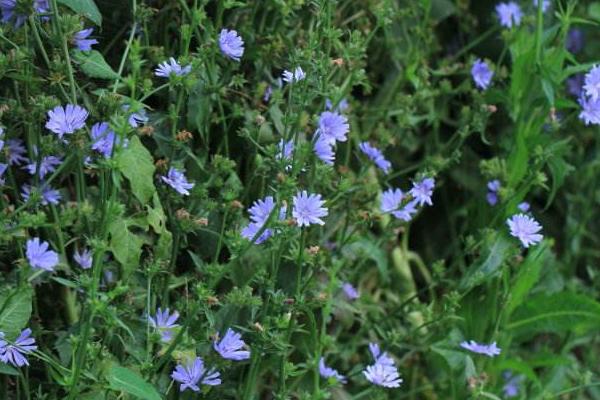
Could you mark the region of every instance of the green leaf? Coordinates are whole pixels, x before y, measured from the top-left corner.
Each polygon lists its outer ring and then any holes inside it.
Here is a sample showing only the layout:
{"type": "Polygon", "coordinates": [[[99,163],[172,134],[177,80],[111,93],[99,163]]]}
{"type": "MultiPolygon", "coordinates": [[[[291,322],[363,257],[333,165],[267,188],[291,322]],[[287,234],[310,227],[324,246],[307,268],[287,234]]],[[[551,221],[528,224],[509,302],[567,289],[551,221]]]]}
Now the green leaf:
{"type": "Polygon", "coordinates": [[[461,290],[468,290],[498,275],[501,267],[508,256],[512,247],[511,242],[503,235],[498,234],[486,237],[486,243],[482,246],[485,250],[476,263],[471,266],[462,280],[460,286],[461,290]],[[492,245],[492,240],[494,240],[492,245]]]}
{"type": "Polygon", "coordinates": [[[0,363],[0,374],[16,376],[19,376],[19,372],[14,368],[6,364],[2,363],[0,363]]]}
{"type": "Polygon", "coordinates": [[[596,20],[600,21],[600,2],[592,2],[588,7],[588,16],[596,20]]]}
{"type": "Polygon", "coordinates": [[[120,172],[129,180],[134,196],[144,205],[148,203],[156,191],[153,180],[155,168],[152,156],[142,143],[138,137],[134,136],[129,142],[128,146],[117,155],[117,164],[120,172]]]}
{"type": "Polygon", "coordinates": [[[389,270],[387,254],[372,240],[365,238],[346,246],[344,250],[345,256],[352,258],[359,257],[364,257],[375,261],[383,282],[389,282],[389,270]]]}
{"type": "Polygon", "coordinates": [[[94,49],[88,52],[83,52],[79,51],[75,52],[74,59],[79,64],[82,71],[88,76],[92,78],[105,79],[115,79],[119,76],[105,60],[102,54],[94,49]]]}
{"type": "Polygon", "coordinates": [[[571,292],[563,292],[550,295],[543,294],[530,298],[520,307],[516,309],[506,328],[512,330],[517,334],[531,334],[541,332],[552,332],[556,333],[568,331],[580,334],[593,328],[600,329],[600,304],[589,297],[571,292]]]}
{"type": "Polygon", "coordinates": [[[101,27],[102,21],[102,16],[94,1],[95,0],[58,0],[58,2],[68,7],[75,12],[89,19],[97,25],[101,27]]]}
{"type": "Polygon", "coordinates": [[[530,291],[539,280],[541,270],[548,260],[552,255],[547,241],[542,241],[540,244],[531,250],[522,264],[518,268],[518,273],[509,299],[506,308],[509,316],[517,307],[521,305],[530,291]]]}
{"type": "Polygon", "coordinates": [[[12,291],[7,294],[0,296],[0,304],[2,304],[0,311],[0,331],[5,333],[6,337],[10,340],[14,340],[18,336],[20,332],[27,324],[31,316],[32,308],[32,290],[28,287],[12,291]]]}
{"type": "Polygon", "coordinates": [[[161,400],[162,398],[154,386],[147,382],[139,375],[135,372],[126,368],[118,366],[113,366],[108,373],[107,379],[110,385],[111,389],[127,393],[140,399],[149,400],[161,400]]]}
{"type": "Polygon", "coordinates": [[[109,225],[108,229],[110,237],[110,249],[123,268],[123,279],[125,280],[137,269],[142,250],[142,246],[145,242],[141,237],[131,232],[129,228],[131,221],[126,219],[118,219],[109,225]]]}
{"type": "Polygon", "coordinates": [[[457,12],[457,9],[453,2],[449,0],[433,0],[431,3],[431,8],[430,15],[436,22],[440,22],[445,19],[451,16],[457,12]]]}

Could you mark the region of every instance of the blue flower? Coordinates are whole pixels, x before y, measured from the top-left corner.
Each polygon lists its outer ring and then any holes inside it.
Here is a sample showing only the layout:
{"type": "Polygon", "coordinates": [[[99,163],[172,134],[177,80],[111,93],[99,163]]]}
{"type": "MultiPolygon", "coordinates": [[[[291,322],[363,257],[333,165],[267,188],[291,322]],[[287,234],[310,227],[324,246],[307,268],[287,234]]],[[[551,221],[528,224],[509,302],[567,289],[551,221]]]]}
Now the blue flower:
{"type": "Polygon", "coordinates": [[[582,89],[584,82],[584,74],[576,74],[566,79],[567,89],[568,93],[575,97],[579,98],[582,93],[582,89]]]}
{"type": "Polygon", "coordinates": [[[472,340],[468,342],[466,341],[460,342],[460,346],[465,349],[475,353],[480,354],[486,355],[490,357],[493,357],[501,353],[501,349],[497,347],[496,342],[494,342],[491,344],[480,344],[472,340]]]}
{"type": "Polygon", "coordinates": [[[161,176],[162,181],[166,183],[170,186],[180,194],[184,195],[188,195],[190,194],[188,190],[194,188],[194,183],[188,182],[183,172],[180,171],[173,167],[168,170],[167,176],[161,176]]]}
{"type": "Polygon", "coordinates": [[[8,167],[8,164],[0,163],[0,185],[4,185],[5,184],[5,180],[3,177],[4,174],[8,167]]]}
{"type": "Polygon", "coordinates": [[[250,358],[250,351],[244,350],[240,350],[246,346],[245,342],[241,338],[241,334],[234,331],[230,328],[228,328],[224,337],[219,342],[215,341],[212,347],[225,359],[239,361],[244,360],[250,358]]]}
{"type": "MultiPolygon", "coordinates": [[[[26,20],[28,16],[23,14],[19,14],[16,9],[17,5],[17,0],[0,0],[0,10],[2,14],[2,22],[7,23],[14,19],[14,26],[19,27],[23,25],[26,20]]],[[[49,12],[50,8],[47,0],[34,0],[33,9],[35,12],[40,14],[49,12]]],[[[45,16],[44,19],[48,19],[45,16]]]]}
{"type": "Polygon", "coordinates": [[[20,139],[9,139],[6,141],[8,156],[8,161],[9,165],[19,165],[29,160],[25,157],[23,155],[27,153],[27,151],[22,140],[20,139]]]}
{"type": "Polygon", "coordinates": [[[596,125],[600,124],[600,99],[596,100],[588,99],[583,95],[579,98],[579,102],[582,108],[582,109],[579,115],[579,119],[583,120],[586,125],[594,124],[596,125]]]}
{"type": "Polygon", "coordinates": [[[325,140],[330,143],[334,143],[337,141],[343,142],[347,140],[347,134],[349,131],[349,125],[346,117],[337,113],[326,111],[319,116],[318,128],[315,134],[317,134],[319,139],[325,140]]]}
{"type": "MultiPolygon", "coordinates": [[[[128,118],[128,122],[131,127],[136,128],[139,126],[144,125],[149,119],[146,110],[142,107],[137,111],[131,112],[128,118]]],[[[130,111],[130,106],[126,103],[122,108],[126,111],[130,111]]]]}
{"type": "Polygon", "coordinates": [[[318,158],[326,164],[329,165],[333,165],[335,160],[335,153],[334,144],[327,140],[321,137],[319,137],[314,144],[314,151],[318,158]]]}
{"type": "MultiPolygon", "coordinates": [[[[41,159],[39,163],[39,176],[42,180],[48,173],[51,173],[55,171],[57,166],[58,166],[62,163],[62,159],[60,157],[52,156],[46,156],[41,159]]],[[[23,167],[28,171],[30,175],[35,175],[37,170],[38,165],[37,164],[37,160],[23,167]]],[[[36,152],[34,148],[35,153],[36,152]]]]}
{"type": "Polygon", "coordinates": [[[488,203],[493,206],[497,204],[498,198],[498,193],[500,189],[501,185],[500,181],[498,180],[493,180],[488,182],[487,186],[488,190],[487,199],[488,203]]]}
{"type": "MultiPolygon", "coordinates": [[[[545,13],[550,6],[550,0],[542,0],[542,11],[545,13]]],[[[536,10],[537,10],[538,4],[538,0],[533,0],[533,4],[536,10]]]]}
{"type": "Polygon", "coordinates": [[[344,282],[342,286],[342,289],[344,293],[348,300],[354,300],[358,298],[359,298],[359,294],[357,290],[353,285],[348,282],[344,282]]]}
{"type": "Polygon", "coordinates": [[[505,381],[503,388],[504,397],[508,398],[517,397],[519,394],[521,383],[523,379],[523,375],[515,375],[510,371],[504,371],[502,375],[505,381]]]}
{"type": "Polygon", "coordinates": [[[304,72],[300,66],[297,66],[293,72],[287,71],[289,70],[284,70],[282,77],[283,81],[287,83],[291,83],[298,82],[304,79],[305,79],[306,76],[304,72]]]}
{"type": "Polygon", "coordinates": [[[512,1],[507,3],[499,3],[496,7],[496,11],[501,25],[508,28],[519,25],[523,16],[522,12],[518,4],[512,1]]]}
{"type": "Polygon", "coordinates": [[[222,29],[220,33],[219,40],[219,46],[222,53],[226,56],[238,62],[242,56],[244,52],[244,43],[242,39],[235,30],[222,29]]]}
{"type": "Polygon", "coordinates": [[[417,200],[412,200],[406,204],[398,210],[392,212],[392,215],[398,219],[408,222],[412,220],[413,216],[417,213],[417,200]]]}
{"type": "Polygon", "coordinates": [[[367,142],[363,142],[359,144],[360,150],[380,168],[385,174],[389,173],[391,167],[391,163],[387,160],[385,158],[382,152],[377,148],[372,146],[367,142]]]}
{"type": "Polygon", "coordinates": [[[390,213],[398,209],[404,197],[403,192],[399,189],[388,189],[382,193],[381,198],[380,208],[383,213],[390,213]]]}
{"type": "Polygon", "coordinates": [[[81,51],[88,51],[92,50],[92,45],[99,43],[96,39],[87,39],[93,32],[94,28],[87,28],[89,29],[84,29],[76,33],[73,40],[77,48],[81,51]]]}
{"type": "Polygon", "coordinates": [[[491,70],[486,62],[479,59],[476,59],[471,69],[471,74],[476,86],[483,90],[487,89],[491,82],[494,72],[491,70]]]}
{"type": "Polygon", "coordinates": [[[307,191],[302,191],[293,197],[293,206],[292,215],[296,220],[296,222],[299,227],[306,226],[313,224],[323,225],[326,223],[320,218],[328,215],[328,209],[323,206],[325,202],[321,198],[321,194],[308,194],[307,191]]]}
{"type": "Polygon", "coordinates": [[[294,144],[293,140],[290,140],[286,142],[285,142],[282,138],[278,144],[278,152],[276,156],[277,161],[282,159],[282,158],[286,160],[291,160],[292,158],[294,148],[294,144]]]}
{"type": "Polygon", "coordinates": [[[168,343],[173,339],[174,329],[180,326],[175,323],[179,317],[179,313],[175,310],[171,315],[169,308],[168,308],[163,311],[159,307],[154,318],[149,315],[148,320],[150,324],[161,336],[161,341],[164,343],[168,343]]]}
{"type": "Polygon", "coordinates": [[[530,208],[530,204],[527,202],[521,202],[517,207],[518,209],[524,213],[528,212],[530,208]]]}
{"type": "Polygon", "coordinates": [[[110,158],[112,156],[113,150],[114,145],[119,145],[121,141],[119,137],[110,128],[108,122],[99,122],[92,126],[90,134],[93,142],[91,148],[101,154],[106,158],[110,158]]]}
{"type": "Polygon", "coordinates": [[[566,42],[566,47],[568,51],[574,54],[579,53],[583,49],[585,40],[584,33],[581,29],[577,28],[573,28],[568,31],[566,42]]]}
{"type": "Polygon", "coordinates": [[[543,239],[543,235],[538,233],[542,228],[538,222],[530,216],[523,214],[517,214],[508,219],[507,223],[510,229],[510,235],[519,239],[524,247],[527,248],[531,245],[534,245],[538,243],[543,239]]]}
{"type": "Polygon", "coordinates": [[[73,134],[75,131],[84,127],[87,118],[89,114],[84,108],[77,105],[67,104],[66,107],[58,106],[48,112],[48,116],[49,118],[45,125],[46,128],[57,134],[61,140],[64,134],[73,134]]]}
{"type": "Polygon", "coordinates": [[[273,90],[271,85],[268,85],[265,90],[263,96],[263,101],[266,103],[268,103],[272,95],[273,90]]]}
{"type": "Polygon", "coordinates": [[[585,75],[583,89],[586,95],[594,102],[600,98],[600,66],[596,65],[585,75]]]}
{"type": "Polygon", "coordinates": [[[413,187],[410,191],[410,194],[416,199],[418,204],[422,206],[425,204],[432,205],[432,201],[431,199],[433,191],[435,184],[435,180],[432,178],[426,178],[418,182],[414,182],[413,187]]]}
{"type": "Polygon", "coordinates": [[[325,363],[325,359],[321,356],[319,363],[319,372],[321,376],[322,377],[326,379],[333,378],[343,384],[347,383],[347,380],[345,376],[340,374],[338,371],[332,368],[328,367],[325,363]]]}
{"type": "Polygon", "coordinates": [[[349,107],[349,105],[348,100],[344,98],[339,103],[336,107],[335,107],[330,99],[326,99],[325,106],[326,110],[329,111],[342,112],[346,111],[349,107]]]}
{"type": "Polygon", "coordinates": [[[375,343],[370,343],[369,348],[375,360],[374,365],[369,365],[363,373],[368,381],[376,385],[388,388],[398,388],[403,381],[400,376],[394,361],[386,352],[381,353],[379,346],[375,343]]]}
{"type": "Polygon", "coordinates": [[[155,76],[160,77],[168,78],[172,75],[181,76],[185,76],[191,72],[191,65],[186,65],[188,66],[183,67],[172,57],[167,61],[165,61],[159,64],[155,71],[155,76]]]}
{"type": "Polygon", "coordinates": [[[54,269],[58,264],[59,260],[58,255],[55,251],[48,250],[49,244],[43,240],[42,243],[38,237],[26,241],[26,256],[31,266],[36,269],[42,269],[48,271],[54,271],[54,269]]]}
{"type": "Polygon", "coordinates": [[[4,341],[5,334],[0,331],[0,361],[6,364],[11,364],[16,367],[20,367],[30,364],[25,356],[26,355],[38,349],[35,343],[35,339],[31,337],[31,329],[28,328],[23,330],[15,340],[13,344],[9,344],[5,339],[4,341]]]}
{"type": "Polygon", "coordinates": [[[82,269],[89,269],[92,267],[93,263],[93,258],[92,253],[89,249],[85,249],[81,252],[77,251],[74,252],[73,258],[79,265],[82,269]]]}
{"type": "MultiPolygon", "coordinates": [[[[243,229],[241,233],[244,238],[251,240],[256,236],[268,219],[275,206],[275,202],[273,196],[268,196],[264,199],[255,201],[249,210],[251,222],[248,226],[243,229]]],[[[259,237],[255,240],[254,244],[261,244],[274,234],[271,229],[265,229],[259,237]]],[[[280,220],[285,219],[285,207],[281,207],[279,216],[280,220]]]]}
{"type": "Polygon", "coordinates": [[[200,391],[199,384],[213,386],[221,384],[220,373],[213,369],[209,370],[205,368],[203,360],[199,357],[196,357],[195,360],[187,365],[177,365],[171,376],[173,380],[181,383],[180,388],[180,392],[184,392],[188,388],[196,392],[200,391]]]}
{"type": "MultiPolygon", "coordinates": [[[[54,204],[58,204],[62,198],[62,196],[59,191],[52,188],[48,185],[42,182],[41,189],[41,201],[40,201],[42,205],[54,204]]],[[[33,191],[38,190],[30,185],[23,185],[21,194],[25,202],[29,201],[33,191]]]]}

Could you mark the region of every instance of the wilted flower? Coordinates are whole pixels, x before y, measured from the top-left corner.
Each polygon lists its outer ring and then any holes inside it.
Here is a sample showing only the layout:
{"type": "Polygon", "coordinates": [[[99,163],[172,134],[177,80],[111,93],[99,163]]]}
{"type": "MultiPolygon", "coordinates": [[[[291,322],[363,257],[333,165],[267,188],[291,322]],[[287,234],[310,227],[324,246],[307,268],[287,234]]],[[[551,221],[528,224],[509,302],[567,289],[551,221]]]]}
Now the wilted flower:
{"type": "Polygon", "coordinates": [[[496,7],[496,11],[501,25],[508,28],[519,25],[523,16],[522,12],[518,4],[512,1],[507,3],[499,3],[496,7]]]}
{"type": "Polygon", "coordinates": [[[510,234],[519,239],[524,247],[527,248],[531,245],[537,244],[543,239],[543,235],[538,233],[542,228],[538,222],[530,216],[523,214],[517,214],[508,219],[507,223],[510,229],[510,234]]]}
{"type": "Polygon", "coordinates": [[[154,318],[148,315],[148,320],[150,324],[161,336],[161,341],[165,343],[169,342],[173,339],[174,329],[180,325],[174,323],[179,319],[179,314],[176,310],[171,315],[168,307],[163,311],[159,307],[154,318]]]}
{"type": "Polygon", "coordinates": [[[94,28],[87,28],[89,29],[84,29],[76,33],[73,40],[77,48],[81,51],[89,51],[92,49],[92,45],[99,43],[96,39],[87,39],[93,32],[94,28]]]}
{"type": "Polygon", "coordinates": [[[173,167],[168,170],[167,176],[161,176],[162,181],[166,183],[179,193],[183,195],[188,195],[190,194],[188,190],[194,188],[194,183],[188,182],[183,172],[180,171],[173,167]]]}
{"type": "Polygon", "coordinates": [[[273,91],[271,85],[268,85],[265,90],[263,96],[263,101],[266,103],[268,103],[271,97],[273,91]]]}
{"type": "Polygon", "coordinates": [[[471,69],[471,74],[476,86],[483,90],[487,89],[491,82],[494,72],[491,70],[486,62],[479,59],[476,59],[471,69]]]}
{"type": "Polygon", "coordinates": [[[187,365],[177,365],[171,375],[172,379],[180,383],[180,392],[184,391],[188,388],[196,392],[200,391],[198,384],[202,384],[212,386],[219,385],[221,384],[220,373],[213,369],[209,370],[205,368],[203,360],[199,357],[196,357],[195,360],[187,365]]]}
{"type": "Polygon", "coordinates": [[[435,182],[433,178],[426,178],[418,182],[414,182],[413,187],[410,191],[410,193],[415,199],[420,206],[422,206],[425,204],[432,205],[432,201],[431,199],[435,182]]]}
{"type": "Polygon", "coordinates": [[[188,66],[183,67],[172,57],[167,61],[165,61],[159,64],[155,71],[155,75],[159,77],[169,78],[171,75],[182,76],[189,74],[191,71],[191,65],[186,65],[188,66]]]}
{"type": "Polygon", "coordinates": [[[359,294],[356,288],[351,284],[349,282],[345,282],[342,286],[342,289],[344,293],[349,300],[354,300],[358,298],[359,298],[359,294]]]}
{"type": "Polygon", "coordinates": [[[287,71],[289,70],[284,70],[282,77],[283,81],[288,82],[286,83],[291,83],[300,81],[304,79],[306,75],[300,66],[297,66],[293,72],[287,71]]]}
{"type": "Polygon", "coordinates": [[[302,191],[293,197],[293,208],[292,215],[296,220],[298,227],[307,226],[314,224],[324,225],[326,223],[320,218],[328,215],[328,209],[323,206],[325,202],[321,198],[321,194],[308,194],[307,191],[302,191]]]}
{"type": "Polygon", "coordinates": [[[16,367],[21,367],[24,365],[29,365],[28,361],[25,355],[37,350],[37,346],[35,344],[35,339],[31,337],[31,329],[28,328],[23,330],[15,340],[13,344],[9,344],[5,339],[4,341],[5,336],[4,332],[0,332],[0,361],[6,364],[11,364],[16,367]]]}
{"type": "MultiPolygon", "coordinates": [[[[14,27],[20,27],[25,22],[28,16],[23,14],[19,14],[17,8],[17,0],[0,0],[0,11],[2,14],[2,22],[7,23],[14,19],[14,27]]],[[[40,14],[49,12],[50,8],[47,0],[33,0],[33,8],[35,12],[40,14]]]]}
{"type": "Polygon", "coordinates": [[[385,174],[389,173],[391,167],[391,163],[387,160],[385,158],[382,152],[377,148],[372,146],[367,142],[363,142],[359,144],[360,150],[380,168],[385,174]]]}
{"type": "Polygon", "coordinates": [[[43,240],[42,243],[38,237],[27,240],[26,247],[26,256],[30,264],[33,268],[46,270],[47,271],[53,271],[59,261],[58,254],[54,251],[48,250],[49,244],[43,240]]]}
{"type": "Polygon", "coordinates": [[[81,252],[77,251],[74,252],[73,258],[79,265],[82,269],[89,269],[92,267],[93,261],[92,253],[89,249],[85,249],[81,252]]]}
{"type": "Polygon", "coordinates": [[[242,56],[244,52],[244,43],[242,39],[235,30],[222,29],[220,33],[219,40],[219,46],[222,53],[226,56],[238,62],[242,56]]]}
{"type": "Polygon", "coordinates": [[[234,331],[230,328],[228,328],[225,335],[219,342],[215,341],[213,345],[214,349],[225,359],[233,360],[238,361],[244,360],[250,358],[250,351],[245,350],[241,350],[246,346],[245,342],[241,338],[241,334],[234,331]]]}
{"type": "Polygon", "coordinates": [[[8,161],[9,165],[19,165],[24,162],[28,161],[27,157],[22,156],[27,153],[27,151],[22,140],[20,139],[9,139],[6,141],[8,156],[8,161]]]}
{"type": "Polygon", "coordinates": [[[333,165],[335,160],[335,153],[334,144],[327,140],[321,137],[319,137],[314,144],[314,151],[318,158],[325,163],[329,165],[333,165]]]}
{"type": "MultiPolygon", "coordinates": [[[[41,187],[41,199],[40,201],[42,205],[54,204],[58,204],[62,198],[62,197],[59,191],[50,187],[48,184],[43,183],[41,187]]],[[[25,202],[29,201],[32,193],[35,189],[30,185],[22,185],[22,190],[21,194],[25,202]]]]}
{"type": "Polygon", "coordinates": [[[294,148],[294,144],[293,140],[290,140],[286,142],[282,138],[278,144],[278,152],[275,159],[279,160],[281,159],[290,160],[292,157],[293,152],[294,148]]]}
{"type": "Polygon", "coordinates": [[[486,344],[480,344],[472,340],[468,342],[466,341],[460,342],[460,346],[465,349],[475,353],[480,354],[486,355],[490,357],[493,357],[501,353],[501,349],[497,347],[496,342],[488,345],[486,344]]]}
{"type": "Polygon", "coordinates": [[[375,360],[375,364],[369,365],[363,373],[367,379],[367,380],[376,385],[388,388],[394,388],[399,387],[403,380],[401,379],[394,361],[386,352],[381,353],[379,346],[375,343],[370,343],[369,348],[375,360]]]}
{"type": "Polygon", "coordinates": [[[323,357],[321,357],[319,363],[319,372],[321,376],[322,377],[326,379],[333,378],[343,384],[347,383],[346,376],[342,375],[336,370],[327,366],[323,357]]]}
{"type": "Polygon", "coordinates": [[[343,142],[347,140],[347,134],[349,131],[349,125],[346,117],[337,113],[326,111],[319,116],[318,128],[316,132],[319,138],[327,141],[330,143],[334,143],[337,141],[343,142]]]}
{"type": "Polygon", "coordinates": [[[583,88],[587,96],[589,96],[592,101],[597,101],[600,97],[600,66],[596,65],[585,75],[585,78],[583,88]]]}
{"type": "Polygon", "coordinates": [[[48,112],[48,116],[49,118],[45,125],[46,128],[57,134],[60,139],[66,134],[73,134],[75,131],[84,127],[87,118],[89,114],[84,108],[77,105],[67,104],[66,107],[58,106],[48,112]]]}

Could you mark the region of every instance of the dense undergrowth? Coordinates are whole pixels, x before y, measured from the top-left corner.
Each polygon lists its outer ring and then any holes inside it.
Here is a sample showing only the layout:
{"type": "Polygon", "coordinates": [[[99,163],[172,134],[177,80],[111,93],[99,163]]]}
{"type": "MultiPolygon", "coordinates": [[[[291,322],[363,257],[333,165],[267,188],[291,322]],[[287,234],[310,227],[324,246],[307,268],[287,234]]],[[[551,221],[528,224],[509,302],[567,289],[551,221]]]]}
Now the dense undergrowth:
{"type": "Polygon", "coordinates": [[[509,2],[450,0],[0,0],[0,223],[0,398],[5,399],[500,399],[600,399],[599,348],[600,312],[599,243],[600,159],[597,126],[600,122],[600,70],[593,67],[599,56],[600,2],[558,0],[509,2]]]}

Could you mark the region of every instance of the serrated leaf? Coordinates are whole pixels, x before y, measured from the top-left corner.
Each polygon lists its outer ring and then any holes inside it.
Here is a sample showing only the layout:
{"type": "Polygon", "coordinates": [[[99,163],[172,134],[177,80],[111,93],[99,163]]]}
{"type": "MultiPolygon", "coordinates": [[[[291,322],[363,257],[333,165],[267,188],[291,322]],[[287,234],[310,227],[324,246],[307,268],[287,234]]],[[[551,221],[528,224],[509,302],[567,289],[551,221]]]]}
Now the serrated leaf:
{"type": "Polygon", "coordinates": [[[107,379],[110,385],[111,389],[127,393],[140,399],[149,400],[161,400],[162,398],[154,386],[147,382],[139,375],[135,372],[126,368],[118,366],[113,366],[109,371],[107,379]]]}
{"type": "Polygon", "coordinates": [[[74,58],[75,61],[80,64],[81,71],[91,78],[106,79],[115,79],[119,76],[105,60],[102,54],[94,49],[88,52],[83,52],[79,51],[75,53],[74,58]]]}
{"type": "Polygon", "coordinates": [[[117,155],[117,164],[120,171],[128,180],[131,186],[132,191],[135,197],[144,205],[148,203],[156,191],[153,180],[155,168],[152,156],[136,135],[129,142],[128,146],[117,155]]]}
{"type": "Polygon", "coordinates": [[[516,309],[506,328],[512,330],[517,334],[531,334],[541,332],[567,332],[582,333],[592,328],[600,329],[600,304],[589,297],[571,292],[563,292],[550,295],[543,294],[530,298],[520,307],[516,309]]]}
{"type": "Polygon", "coordinates": [[[97,25],[101,27],[102,21],[102,16],[94,1],[95,0],[58,0],[58,2],[68,7],[75,12],[89,19],[97,25]]]}
{"type": "Polygon", "coordinates": [[[5,333],[6,337],[11,340],[15,339],[27,324],[31,316],[32,308],[32,291],[29,287],[16,290],[0,297],[0,302],[1,306],[0,311],[0,331],[5,333]]]}

